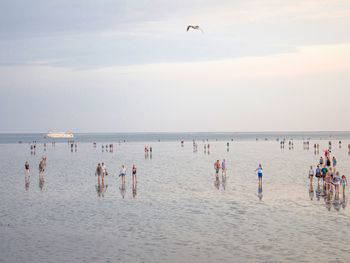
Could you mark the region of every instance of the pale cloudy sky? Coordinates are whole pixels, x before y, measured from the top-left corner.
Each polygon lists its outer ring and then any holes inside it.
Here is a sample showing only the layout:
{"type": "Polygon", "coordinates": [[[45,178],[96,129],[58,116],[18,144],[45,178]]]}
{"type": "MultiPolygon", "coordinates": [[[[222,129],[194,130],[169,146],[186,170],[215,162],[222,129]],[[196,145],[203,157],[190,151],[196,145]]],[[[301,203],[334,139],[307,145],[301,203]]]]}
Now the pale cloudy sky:
{"type": "Polygon", "coordinates": [[[348,115],[350,111],[350,0],[212,0],[176,1],[154,0],[34,0],[1,0],[0,8],[0,132],[45,132],[50,129],[85,132],[182,131],[292,131],[315,130],[350,130],[348,115]],[[199,24],[205,32],[186,32],[187,24],[199,24]]]}

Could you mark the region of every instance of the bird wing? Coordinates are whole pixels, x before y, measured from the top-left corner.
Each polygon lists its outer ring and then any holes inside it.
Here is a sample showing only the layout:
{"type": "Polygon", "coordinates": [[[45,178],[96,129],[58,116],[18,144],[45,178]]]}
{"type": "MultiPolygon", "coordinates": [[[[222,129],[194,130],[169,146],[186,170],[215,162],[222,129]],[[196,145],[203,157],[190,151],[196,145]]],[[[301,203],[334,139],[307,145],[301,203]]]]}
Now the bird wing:
{"type": "Polygon", "coordinates": [[[189,29],[193,26],[190,25],[188,26],[187,27],[187,31],[189,31],[189,29]]]}

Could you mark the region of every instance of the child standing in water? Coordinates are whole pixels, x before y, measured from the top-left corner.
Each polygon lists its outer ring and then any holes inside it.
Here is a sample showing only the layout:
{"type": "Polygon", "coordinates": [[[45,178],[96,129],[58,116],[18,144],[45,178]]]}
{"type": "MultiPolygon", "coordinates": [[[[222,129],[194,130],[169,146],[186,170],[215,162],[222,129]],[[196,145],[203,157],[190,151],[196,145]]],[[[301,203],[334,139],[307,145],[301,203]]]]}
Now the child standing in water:
{"type": "Polygon", "coordinates": [[[220,167],[220,163],[218,159],[214,164],[215,174],[217,177],[219,175],[220,167]]]}
{"type": "Polygon", "coordinates": [[[260,163],[258,167],[255,171],[257,172],[259,183],[259,185],[262,184],[262,180],[263,172],[262,174],[263,169],[261,164],[260,163]]]}
{"type": "Polygon", "coordinates": [[[337,161],[335,157],[333,155],[332,162],[334,168],[335,168],[337,164],[337,161]]]}
{"type": "Polygon", "coordinates": [[[223,173],[221,174],[226,176],[226,162],[224,158],[221,165],[222,172],[223,173]]]}

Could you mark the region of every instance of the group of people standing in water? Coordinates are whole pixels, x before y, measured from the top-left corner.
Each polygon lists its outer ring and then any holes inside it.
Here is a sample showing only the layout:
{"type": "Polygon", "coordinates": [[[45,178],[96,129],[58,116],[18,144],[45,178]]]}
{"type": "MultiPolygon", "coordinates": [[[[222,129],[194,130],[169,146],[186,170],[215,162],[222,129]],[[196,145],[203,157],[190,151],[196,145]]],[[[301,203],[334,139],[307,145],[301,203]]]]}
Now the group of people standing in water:
{"type": "Polygon", "coordinates": [[[153,150],[151,146],[145,146],[144,149],[145,159],[150,158],[148,157],[152,158],[152,154],[153,150]]]}
{"type": "Polygon", "coordinates": [[[224,158],[221,162],[221,164],[219,160],[218,160],[214,163],[215,177],[214,185],[218,190],[220,186],[220,180],[219,175],[221,170],[222,179],[221,184],[222,182],[222,186],[225,190],[226,184],[226,171],[227,173],[226,166],[226,161],[224,158]]]}
{"type": "MultiPolygon", "coordinates": [[[[108,175],[107,168],[106,170],[106,165],[103,163],[98,163],[95,172],[95,176],[99,177],[98,178],[98,184],[96,187],[97,192],[99,196],[104,196],[104,194],[108,186],[105,183],[104,177],[108,175]]],[[[127,170],[126,165],[123,164],[120,168],[118,176],[120,179],[120,185],[119,189],[123,198],[125,197],[126,189],[126,182],[127,170]]],[[[135,164],[134,163],[131,170],[132,180],[132,193],[134,198],[136,197],[137,191],[137,168],[135,164]]]]}
{"type": "MultiPolygon", "coordinates": [[[[47,157],[45,156],[43,156],[40,161],[39,164],[38,169],[39,167],[39,187],[42,191],[43,190],[44,182],[44,176],[46,169],[46,165],[47,157]]],[[[24,166],[25,170],[25,190],[27,190],[29,189],[30,181],[30,171],[31,171],[29,162],[27,161],[26,161],[24,166]]]]}
{"type": "MultiPolygon", "coordinates": [[[[311,166],[309,170],[308,175],[310,182],[310,192],[313,192],[314,178],[317,178],[317,188],[316,192],[321,192],[325,195],[334,194],[334,199],[339,199],[339,195],[342,190],[344,196],[348,184],[346,176],[341,174],[337,169],[338,161],[336,157],[331,155],[332,144],[329,141],[328,149],[324,151],[324,156],[321,156],[318,163],[315,167],[311,166]]],[[[99,194],[103,194],[107,187],[105,184],[105,176],[109,175],[105,163],[97,163],[95,174],[97,177],[97,190],[99,194]]],[[[226,181],[227,167],[226,160],[222,158],[222,161],[216,160],[214,164],[215,176],[215,185],[219,186],[221,181],[224,187],[226,181]]],[[[116,175],[120,178],[120,190],[124,199],[126,188],[125,190],[126,179],[128,174],[126,165],[123,164],[116,175]]],[[[44,183],[44,175],[46,168],[46,163],[47,159],[44,155],[39,162],[39,185],[42,190],[44,183]]],[[[130,171],[134,198],[136,195],[137,175],[137,167],[133,163],[131,173],[130,171]]],[[[262,193],[262,185],[263,169],[261,164],[259,164],[255,171],[257,175],[260,192],[262,193]]],[[[29,162],[27,160],[24,165],[25,171],[25,183],[26,189],[29,188],[30,168],[29,162]]],[[[152,147],[148,146],[144,146],[145,158],[152,154],[152,147]]],[[[310,143],[308,142],[303,142],[304,149],[309,149],[310,143]]],[[[204,149],[209,151],[210,147],[209,143],[204,143],[204,149]]],[[[318,152],[320,147],[319,144],[314,144],[314,149],[318,152]]],[[[69,142],[71,148],[75,147],[76,143],[69,142]]],[[[112,143],[104,148],[113,149],[112,143]]],[[[193,140],[193,147],[197,149],[197,143],[193,140]]],[[[31,152],[34,148],[35,143],[31,144],[31,152]]],[[[184,147],[184,142],[181,140],[181,146],[184,147]]],[[[285,139],[281,143],[284,148],[285,139]]],[[[339,140],[339,148],[341,148],[341,143],[339,140]]],[[[229,148],[229,142],[225,145],[229,148]]],[[[94,147],[96,147],[96,143],[94,143],[94,147]]]]}
{"type": "MultiPolygon", "coordinates": [[[[331,142],[328,149],[324,151],[324,156],[325,157],[321,156],[317,165],[315,169],[311,165],[310,167],[308,176],[310,181],[310,193],[312,194],[314,191],[313,183],[314,185],[314,177],[318,178],[317,179],[317,186],[316,195],[319,197],[324,195],[326,203],[330,203],[334,193],[334,199],[335,203],[339,202],[340,196],[340,189],[342,189],[343,200],[345,203],[345,197],[346,187],[348,184],[347,179],[345,175],[341,175],[337,168],[338,161],[335,156],[331,156],[331,142]]],[[[341,147],[341,143],[339,146],[341,147]]]]}

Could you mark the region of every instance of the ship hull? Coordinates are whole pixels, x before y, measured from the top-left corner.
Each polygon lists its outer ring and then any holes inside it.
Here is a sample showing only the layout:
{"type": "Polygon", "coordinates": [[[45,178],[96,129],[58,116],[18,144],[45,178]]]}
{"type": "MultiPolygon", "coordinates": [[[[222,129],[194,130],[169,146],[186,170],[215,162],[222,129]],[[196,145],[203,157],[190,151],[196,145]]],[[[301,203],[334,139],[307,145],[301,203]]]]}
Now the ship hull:
{"type": "Polygon", "coordinates": [[[48,138],[61,139],[70,139],[74,138],[74,135],[70,133],[50,133],[46,134],[47,139],[48,138]]]}

